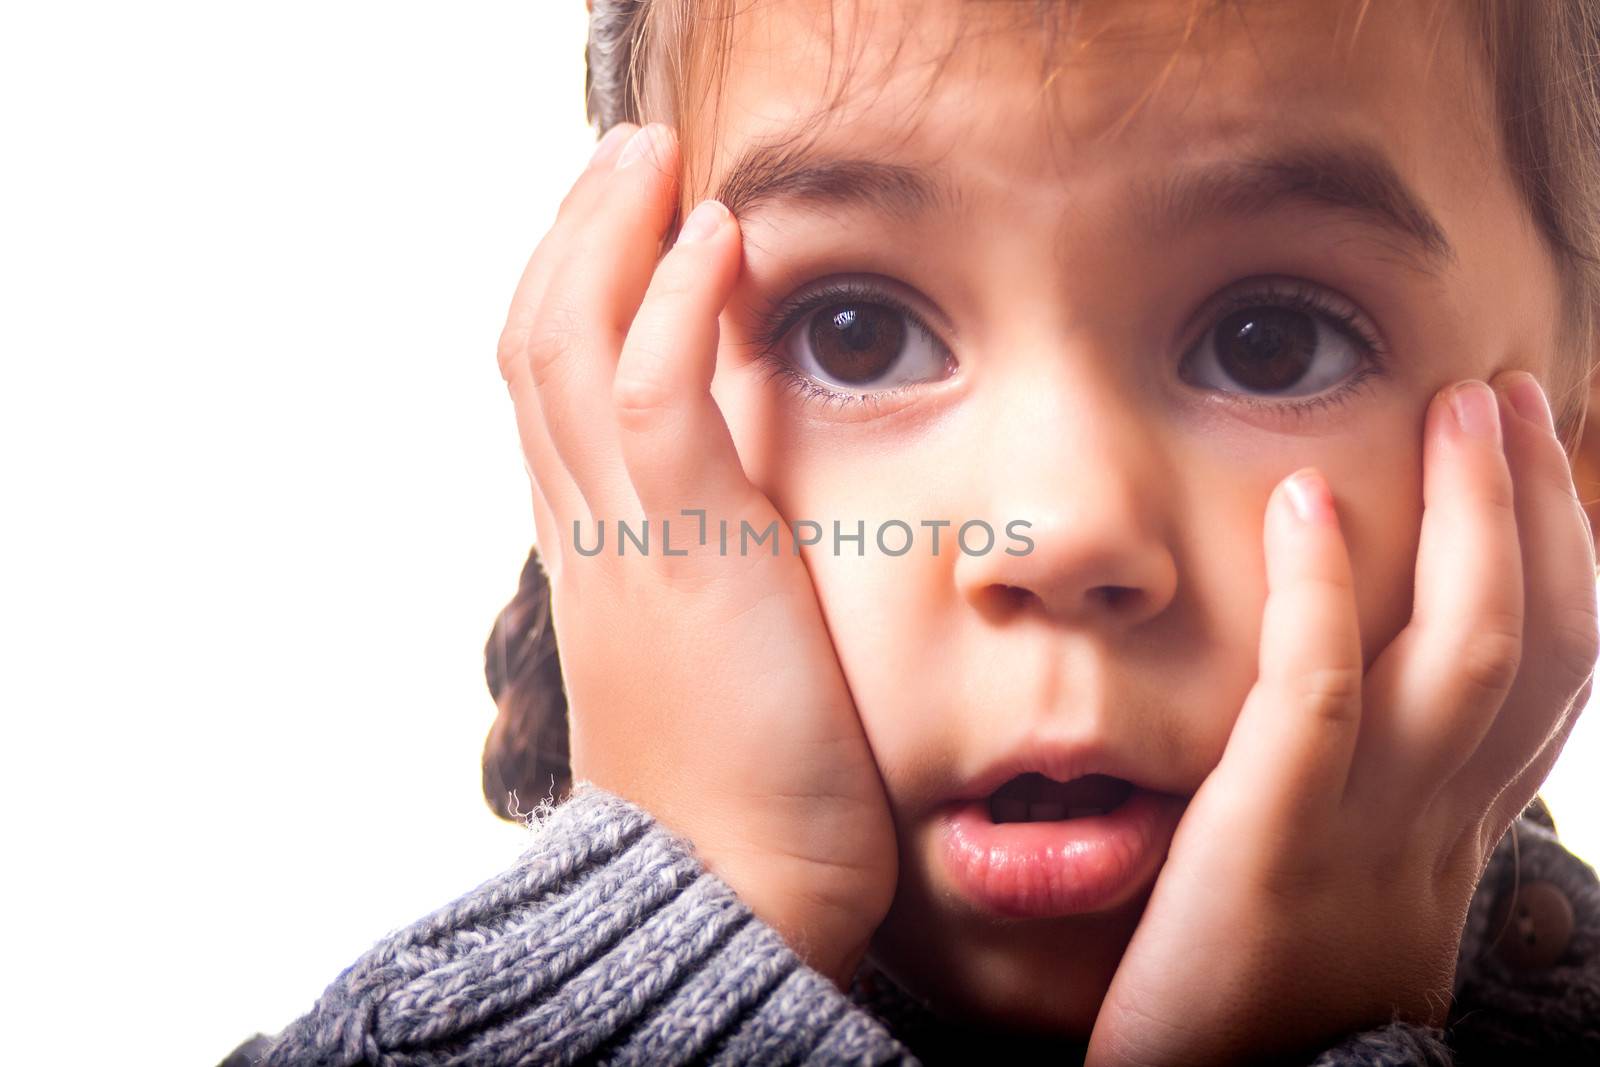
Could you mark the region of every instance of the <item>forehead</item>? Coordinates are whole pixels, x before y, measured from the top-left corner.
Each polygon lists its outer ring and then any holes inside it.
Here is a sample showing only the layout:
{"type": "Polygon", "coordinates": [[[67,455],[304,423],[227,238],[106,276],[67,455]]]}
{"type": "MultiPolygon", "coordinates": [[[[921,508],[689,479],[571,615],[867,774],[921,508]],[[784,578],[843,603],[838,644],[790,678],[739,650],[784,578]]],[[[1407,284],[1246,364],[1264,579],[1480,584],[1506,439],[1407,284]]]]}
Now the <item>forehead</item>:
{"type": "Polygon", "coordinates": [[[1154,179],[1184,165],[1269,155],[1271,145],[1366,144],[1411,187],[1446,196],[1440,182],[1470,190],[1494,155],[1486,88],[1456,2],[1376,4],[1363,0],[1199,0],[1095,0],[1057,5],[1058,33],[1047,35],[1037,4],[962,0],[820,3],[815,0],[770,0],[738,12],[715,129],[690,130],[699,146],[695,185],[702,195],[716,195],[756,149],[781,146],[791,155],[876,158],[939,171],[951,195],[943,208],[1030,195],[1093,198],[1098,185],[1109,193],[1138,173],[1154,179]]]}

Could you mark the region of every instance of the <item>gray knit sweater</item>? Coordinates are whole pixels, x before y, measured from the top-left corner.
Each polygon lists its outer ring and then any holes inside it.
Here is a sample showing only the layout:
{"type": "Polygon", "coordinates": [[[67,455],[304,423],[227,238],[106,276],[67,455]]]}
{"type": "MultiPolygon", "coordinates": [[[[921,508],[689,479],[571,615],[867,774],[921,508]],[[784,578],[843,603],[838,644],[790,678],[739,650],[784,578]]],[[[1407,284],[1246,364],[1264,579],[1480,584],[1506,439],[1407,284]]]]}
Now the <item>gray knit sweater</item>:
{"type": "MultiPolygon", "coordinates": [[[[665,829],[641,807],[581,781],[567,801],[538,809],[532,844],[512,867],[446,906],[383,939],[334,979],[309,1012],[272,1037],[257,1035],[229,1056],[224,1067],[312,1065],[747,1064],[1081,1063],[1082,1045],[1044,1044],[953,1027],[865,963],[846,994],[806,964],[717,877],[700,866],[688,842],[665,829]]],[[[1399,1023],[1350,1036],[1314,1058],[1314,1065],[1600,1064],[1600,883],[1593,868],[1562,847],[1541,804],[1523,815],[1497,849],[1473,900],[1463,940],[1450,1022],[1444,1031],[1399,1023]],[[1515,887],[1539,907],[1496,912],[1515,887]],[[1566,925],[1564,899],[1576,919],[1566,925]]]]}

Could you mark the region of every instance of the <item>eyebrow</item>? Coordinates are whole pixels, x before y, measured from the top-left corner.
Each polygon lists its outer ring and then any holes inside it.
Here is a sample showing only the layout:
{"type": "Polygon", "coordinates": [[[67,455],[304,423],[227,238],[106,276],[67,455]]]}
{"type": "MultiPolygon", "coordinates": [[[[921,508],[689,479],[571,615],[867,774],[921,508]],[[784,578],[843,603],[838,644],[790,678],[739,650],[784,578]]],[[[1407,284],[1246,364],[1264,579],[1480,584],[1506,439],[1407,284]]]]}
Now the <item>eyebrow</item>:
{"type": "Polygon", "coordinates": [[[779,203],[806,208],[851,207],[876,209],[908,223],[917,221],[934,211],[958,212],[963,202],[959,190],[944,170],[865,158],[844,158],[798,148],[758,144],[745,148],[717,185],[713,196],[743,223],[767,206],[779,203]]]}
{"type": "MultiPolygon", "coordinates": [[[[1280,146],[1252,155],[1194,165],[1133,184],[1130,205],[1153,242],[1164,243],[1205,216],[1249,217],[1290,203],[1347,213],[1361,223],[1399,240],[1417,270],[1435,276],[1458,259],[1444,229],[1384,153],[1368,141],[1323,141],[1280,146]]],[[[779,203],[802,208],[869,208],[910,224],[938,211],[959,213],[965,202],[961,190],[944,170],[866,158],[849,158],[759,143],[745,149],[717,185],[715,196],[742,222],[779,203]]]]}
{"type": "Polygon", "coordinates": [[[1443,228],[1385,154],[1367,141],[1298,144],[1275,149],[1260,155],[1218,161],[1183,170],[1142,189],[1147,223],[1158,238],[1169,238],[1205,215],[1244,216],[1263,213],[1283,203],[1299,203],[1347,213],[1363,224],[1398,238],[1420,271],[1433,275],[1457,263],[1457,255],[1443,228]]]}

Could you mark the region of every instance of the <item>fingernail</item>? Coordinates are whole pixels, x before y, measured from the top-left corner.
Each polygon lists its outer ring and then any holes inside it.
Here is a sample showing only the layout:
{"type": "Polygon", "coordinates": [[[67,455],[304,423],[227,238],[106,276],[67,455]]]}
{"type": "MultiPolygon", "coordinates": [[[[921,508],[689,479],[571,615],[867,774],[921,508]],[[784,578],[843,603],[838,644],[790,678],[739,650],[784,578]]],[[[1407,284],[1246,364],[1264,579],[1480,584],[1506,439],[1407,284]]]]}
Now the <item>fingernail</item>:
{"type": "Polygon", "coordinates": [[[1468,436],[1499,441],[1500,433],[1497,400],[1492,389],[1484,382],[1474,379],[1457,384],[1451,391],[1450,400],[1459,428],[1468,436]]]}
{"type": "Polygon", "coordinates": [[[1328,522],[1332,517],[1332,509],[1324,480],[1312,467],[1293,474],[1284,484],[1292,507],[1296,515],[1302,522],[1311,523],[1328,522]]]}
{"type": "Polygon", "coordinates": [[[623,125],[615,125],[601,137],[593,151],[587,166],[591,169],[605,164],[614,156],[620,144],[625,143],[633,132],[638,132],[623,125]]]}
{"type": "Polygon", "coordinates": [[[710,236],[720,227],[727,213],[725,206],[715,199],[707,199],[698,204],[685,221],[679,232],[676,243],[683,244],[701,240],[710,236]]]}
{"type": "Polygon", "coordinates": [[[1553,435],[1555,430],[1552,412],[1545,394],[1535,377],[1527,372],[1517,372],[1512,376],[1507,388],[1508,396],[1514,409],[1523,417],[1542,426],[1553,435]]]}
{"type": "Polygon", "coordinates": [[[665,127],[659,123],[649,123],[637,131],[623,149],[616,163],[616,170],[626,168],[652,151],[654,145],[665,137],[665,127]]]}

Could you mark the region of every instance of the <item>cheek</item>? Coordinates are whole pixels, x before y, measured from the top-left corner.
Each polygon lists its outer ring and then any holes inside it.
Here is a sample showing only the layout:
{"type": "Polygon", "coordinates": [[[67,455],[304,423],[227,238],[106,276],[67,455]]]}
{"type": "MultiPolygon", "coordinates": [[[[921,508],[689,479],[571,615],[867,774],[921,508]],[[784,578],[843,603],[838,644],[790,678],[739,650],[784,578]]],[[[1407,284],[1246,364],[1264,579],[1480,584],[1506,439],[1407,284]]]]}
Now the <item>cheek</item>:
{"type": "MultiPolygon", "coordinates": [[[[866,558],[857,558],[852,547],[837,555],[824,543],[807,554],[807,565],[862,726],[888,790],[890,804],[901,834],[914,832],[916,816],[935,800],[938,787],[963,756],[963,724],[949,697],[981,682],[972,676],[971,655],[981,637],[962,627],[963,615],[952,600],[951,560],[942,543],[940,557],[916,548],[894,559],[876,555],[869,539],[866,558]]],[[[875,527],[869,519],[868,538],[875,527]]]]}
{"type": "MultiPolygon", "coordinates": [[[[974,669],[971,658],[997,636],[956,594],[952,555],[931,556],[918,523],[979,502],[978,488],[950,475],[962,462],[954,444],[941,456],[929,441],[897,451],[844,446],[851,435],[805,422],[787,396],[749,365],[726,360],[712,386],[747,475],[786,519],[819,522],[823,541],[804,550],[806,565],[865,727],[881,763],[926,762],[916,753],[938,743],[926,713],[929,701],[969,680],[945,675],[974,669]],[[886,558],[873,543],[874,532],[888,519],[900,519],[919,532],[911,552],[886,558]],[[850,533],[862,522],[866,540],[861,556],[852,541],[833,551],[833,521],[850,533]]],[[[1180,489],[1163,506],[1166,536],[1180,576],[1177,597],[1147,634],[1170,662],[1187,665],[1171,678],[1145,678],[1145,684],[1164,684],[1173,705],[1189,711],[1159,725],[1182,761],[1200,777],[1216,762],[1259,667],[1261,615],[1267,595],[1262,524],[1268,498],[1276,483],[1299,466],[1316,465],[1331,481],[1351,562],[1364,659],[1368,667],[1409,621],[1422,509],[1419,403],[1400,396],[1364,411],[1359,431],[1321,437],[1276,435],[1268,448],[1234,439],[1223,448],[1185,447],[1171,471],[1180,489]]]]}
{"type": "Polygon", "coordinates": [[[894,754],[916,740],[894,735],[931,729],[916,682],[954,663],[952,552],[947,531],[937,556],[932,555],[922,519],[942,516],[943,509],[931,510],[920,497],[934,481],[930,472],[896,465],[893,477],[867,462],[801,453],[764,478],[762,488],[790,524],[815,523],[802,529],[803,536],[818,539],[801,550],[825,622],[869,739],[882,763],[892,763],[894,754]],[[905,530],[896,521],[911,529],[908,550],[905,530]]]}
{"type": "Polygon", "coordinates": [[[1270,494],[1279,481],[1301,466],[1316,466],[1332,485],[1351,565],[1364,665],[1368,667],[1409,621],[1422,504],[1420,444],[1406,412],[1392,420],[1373,420],[1358,440],[1280,440],[1270,453],[1271,462],[1252,465],[1238,454],[1206,458],[1192,452],[1182,474],[1183,491],[1174,501],[1172,550],[1178,554],[1179,590],[1169,609],[1177,634],[1195,634],[1193,657],[1181,655],[1182,637],[1155,638],[1168,646],[1183,672],[1205,680],[1201,688],[1175,677],[1170,690],[1191,700],[1181,728],[1187,764],[1199,776],[1219,760],[1240,708],[1259,675],[1262,619],[1268,593],[1263,525],[1270,494]]]}
{"type": "MultiPolygon", "coordinates": [[[[944,517],[952,502],[941,497],[937,465],[920,452],[895,454],[875,463],[859,449],[843,448],[824,426],[807,429],[787,398],[750,368],[728,361],[712,385],[748,478],[790,523],[808,520],[822,526],[822,541],[802,550],[820,608],[873,750],[887,771],[900,765],[908,752],[930,744],[926,699],[913,680],[927,678],[939,663],[956,664],[949,626],[953,588],[948,531],[941,541],[941,555],[931,555],[921,519],[944,517]],[[895,518],[913,528],[912,548],[899,556],[884,556],[874,538],[881,524],[895,518]],[[842,533],[853,534],[859,522],[865,535],[859,556],[856,542],[846,541],[834,552],[833,523],[837,519],[842,533]]],[[[902,547],[904,533],[892,530],[884,534],[891,551],[902,547]]]]}
{"type": "Polygon", "coordinates": [[[1410,620],[1423,509],[1420,449],[1412,442],[1410,447],[1396,447],[1379,461],[1342,472],[1332,472],[1341,526],[1352,564],[1365,666],[1369,667],[1410,620]]]}
{"type": "Polygon", "coordinates": [[[1271,492],[1280,480],[1301,466],[1315,466],[1326,476],[1333,492],[1352,573],[1364,663],[1368,668],[1409,621],[1422,513],[1421,445],[1407,420],[1398,418],[1391,426],[1372,421],[1359,440],[1342,439],[1334,449],[1326,442],[1285,443],[1273,452],[1272,465],[1242,476],[1238,464],[1212,473],[1209,490],[1199,489],[1189,508],[1190,515],[1210,517],[1195,527],[1187,549],[1193,556],[1178,564],[1211,592],[1194,592],[1224,618],[1218,621],[1225,632],[1249,636],[1249,666],[1253,677],[1258,668],[1261,615],[1268,595],[1262,525],[1271,492]],[[1233,544],[1233,552],[1217,553],[1209,546],[1233,544]],[[1215,486],[1229,486],[1221,499],[1215,486]]]}

